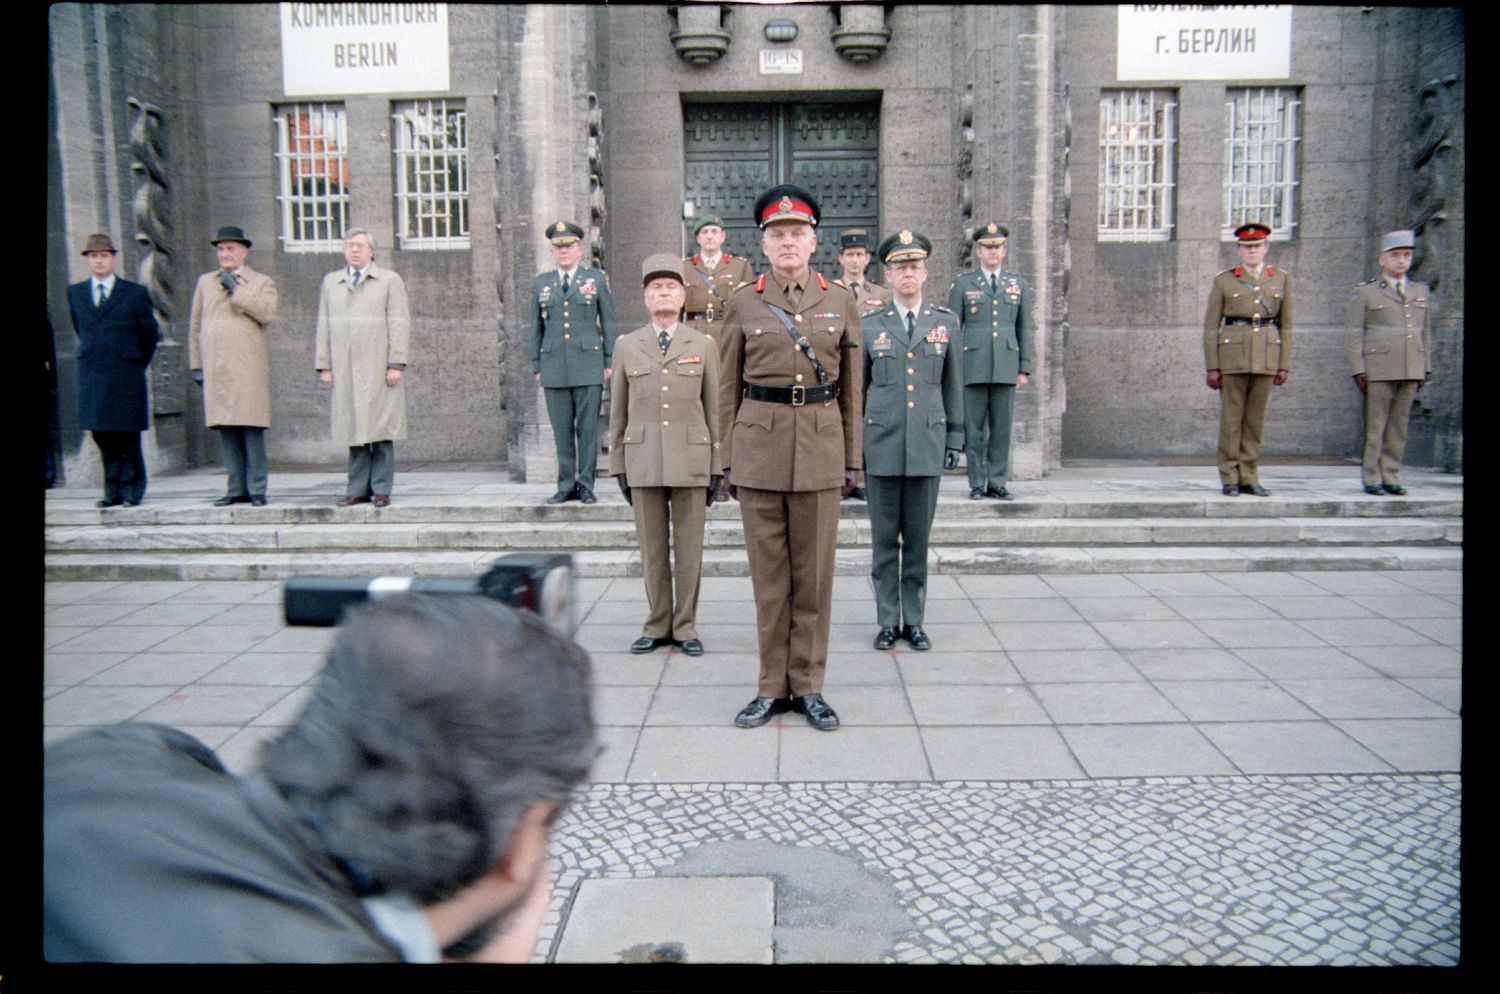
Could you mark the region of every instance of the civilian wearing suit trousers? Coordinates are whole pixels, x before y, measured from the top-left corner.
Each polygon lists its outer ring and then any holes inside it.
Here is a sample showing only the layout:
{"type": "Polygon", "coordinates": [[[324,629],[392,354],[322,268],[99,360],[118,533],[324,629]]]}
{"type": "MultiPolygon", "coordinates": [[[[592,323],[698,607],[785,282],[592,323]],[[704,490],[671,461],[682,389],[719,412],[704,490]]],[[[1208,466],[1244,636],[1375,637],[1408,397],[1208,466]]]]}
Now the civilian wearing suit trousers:
{"type": "Polygon", "coordinates": [[[958,336],[959,318],[944,306],[925,303],[921,296],[931,242],[919,233],[904,231],[883,241],[880,248],[888,280],[898,292],[890,305],[862,315],[864,405],[863,446],[872,536],[872,568],[879,630],[874,647],[890,650],[900,637],[918,651],[932,646],[923,629],[929,540],[943,468],[957,466],[957,453],[963,443],[963,388],[959,354],[951,347],[958,336]]]}
{"type": "Polygon", "coordinates": [[[118,277],[113,274],[117,253],[107,235],[92,234],[83,253],[88,258],[95,277],[68,287],[67,298],[77,338],[79,428],[91,431],[102,458],[104,474],[104,495],[98,506],[135,505],[141,502],[148,482],[139,433],[149,428],[148,394],[145,373],[159,340],[158,326],[146,288],[118,277]],[[106,290],[101,303],[100,287],[106,290]]]}
{"type": "Polygon", "coordinates": [[[649,608],[642,635],[630,649],[638,654],[675,641],[691,656],[703,651],[696,627],[705,518],[720,476],[717,426],[719,369],[718,348],[709,336],[676,320],[686,296],[678,257],[659,253],[644,261],[645,298],[654,322],[618,339],[613,359],[609,469],[633,508],[649,608]]]}

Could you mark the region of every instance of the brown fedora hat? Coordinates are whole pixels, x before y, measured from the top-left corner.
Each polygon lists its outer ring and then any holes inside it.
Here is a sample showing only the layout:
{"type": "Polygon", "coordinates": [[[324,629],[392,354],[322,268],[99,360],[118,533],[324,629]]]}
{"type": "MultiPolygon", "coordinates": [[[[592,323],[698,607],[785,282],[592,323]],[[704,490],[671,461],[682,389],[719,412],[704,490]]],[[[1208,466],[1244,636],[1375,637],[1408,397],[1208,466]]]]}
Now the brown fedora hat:
{"type": "Polygon", "coordinates": [[[88,237],[86,245],[80,254],[85,255],[95,252],[105,251],[115,254],[119,253],[106,233],[94,233],[88,237]]]}

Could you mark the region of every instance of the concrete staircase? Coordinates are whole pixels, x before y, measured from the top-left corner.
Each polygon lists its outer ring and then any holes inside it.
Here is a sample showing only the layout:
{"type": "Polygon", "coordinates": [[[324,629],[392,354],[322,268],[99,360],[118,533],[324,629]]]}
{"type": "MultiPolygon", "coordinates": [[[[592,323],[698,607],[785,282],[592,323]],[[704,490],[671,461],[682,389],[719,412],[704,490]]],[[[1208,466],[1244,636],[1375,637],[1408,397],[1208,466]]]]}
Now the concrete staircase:
{"type": "MultiPolygon", "coordinates": [[[[544,505],[550,487],[510,483],[501,470],[435,465],[400,472],[395,500],[388,508],[332,506],[342,491],[342,475],[328,470],[272,471],[270,506],[213,508],[222,477],[204,470],[154,481],[142,507],[95,509],[96,493],[63,488],[46,494],[46,579],[217,580],[280,579],[297,574],[458,576],[476,574],[504,551],[570,550],[582,576],[636,576],[641,571],[630,510],[610,480],[600,480],[598,505],[544,505]]],[[[931,570],[937,573],[1048,573],[1457,568],[1462,564],[1462,477],[1407,472],[1408,497],[1370,497],[1360,492],[1356,466],[1300,466],[1263,473],[1271,498],[1226,498],[1218,494],[1212,467],[1125,466],[1066,467],[1043,480],[1017,483],[1015,502],[970,501],[961,474],[944,478],[932,539],[931,570]]],[[[747,571],[738,507],[732,502],[711,508],[705,542],[705,576],[743,576],[747,571]]],[[[865,504],[848,500],[842,507],[837,573],[868,575],[870,528],[865,504]]]]}

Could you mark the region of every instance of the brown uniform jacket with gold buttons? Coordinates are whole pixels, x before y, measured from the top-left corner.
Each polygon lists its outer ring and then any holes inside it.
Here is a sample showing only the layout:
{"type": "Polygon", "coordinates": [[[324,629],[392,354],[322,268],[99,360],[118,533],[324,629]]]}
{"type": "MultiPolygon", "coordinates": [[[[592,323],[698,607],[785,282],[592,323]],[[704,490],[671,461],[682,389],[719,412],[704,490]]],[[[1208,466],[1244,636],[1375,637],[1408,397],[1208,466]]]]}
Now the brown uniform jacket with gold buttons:
{"type": "Polygon", "coordinates": [[[1240,265],[1218,274],[1210,291],[1204,326],[1203,340],[1206,369],[1228,374],[1252,374],[1273,375],[1282,370],[1289,370],[1292,347],[1292,296],[1288,274],[1267,264],[1257,279],[1240,265]],[[1224,323],[1228,318],[1249,318],[1252,323],[1224,323]],[[1253,323],[1257,316],[1262,323],[1253,323]]]}
{"type": "Polygon", "coordinates": [[[709,271],[698,255],[685,259],[683,265],[686,293],[684,309],[689,325],[718,341],[722,327],[729,297],[738,287],[754,281],[756,277],[752,267],[747,259],[722,253],[717,267],[709,271]]]}
{"type": "Polygon", "coordinates": [[[1431,374],[1430,290],[1427,285],[1407,280],[1405,301],[1400,299],[1390,281],[1382,277],[1357,287],[1346,309],[1345,346],[1352,375],[1364,374],[1369,381],[1426,380],[1431,374]]]}
{"type": "Polygon", "coordinates": [[[617,340],[613,362],[610,422],[610,475],[626,474],[630,487],[708,487],[711,476],[720,474],[717,425],[718,409],[719,362],[716,345],[709,337],[679,322],[674,329],[666,355],[661,352],[655,328],[649,324],[617,340]]]}
{"type": "Polygon", "coordinates": [[[861,468],[861,334],[859,310],[851,292],[810,271],[796,310],[776,280],[766,274],[732,294],[720,341],[720,402],[721,462],[735,485],[782,492],[833,489],[843,485],[845,470],[861,468]],[[813,366],[767,304],[782,307],[810,342],[830,381],[840,383],[837,399],[798,406],[746,399],[743,385],[814,388],[820,383],[813,366]]]}

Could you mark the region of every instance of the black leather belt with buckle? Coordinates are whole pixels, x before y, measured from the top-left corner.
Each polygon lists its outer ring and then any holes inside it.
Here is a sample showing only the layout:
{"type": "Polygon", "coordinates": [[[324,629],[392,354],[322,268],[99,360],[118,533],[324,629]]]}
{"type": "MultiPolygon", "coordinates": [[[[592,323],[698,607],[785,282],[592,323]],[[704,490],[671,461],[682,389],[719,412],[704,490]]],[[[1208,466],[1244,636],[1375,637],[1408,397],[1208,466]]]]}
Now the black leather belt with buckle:
{"type": "Polygon", "coordinates": [[[1274,318],[1248,317],[1226,317],[1222,319],[1224,325],[1237,325],[1241,324],[1250,325],[1258,327],[1263,326],[1279,326],[1278,320],[1274,318]]]}
{"type": "Polygon", "coordinates": [[[701,320],[714,321],[716,314],[722,318],[723,311],[716,311],[712,307],[705,311],[685,312],[685,320],[701,320]]]}
{"type": "Polygon", "coordinates": [[[801,406],[807,403],[829,402],[838,396],[838,382],[809,387],[799,385],[790,387],[770,387],[747,383],[745,390],[746,398],[752,400],[801,406]]]}

